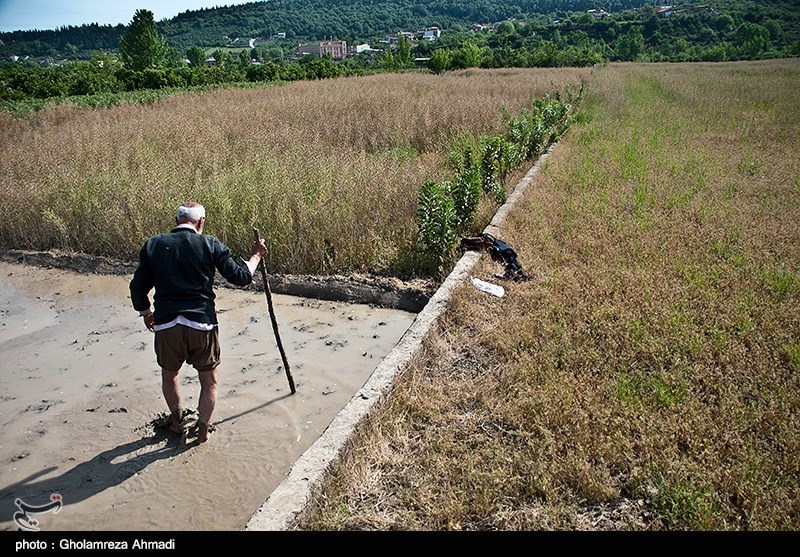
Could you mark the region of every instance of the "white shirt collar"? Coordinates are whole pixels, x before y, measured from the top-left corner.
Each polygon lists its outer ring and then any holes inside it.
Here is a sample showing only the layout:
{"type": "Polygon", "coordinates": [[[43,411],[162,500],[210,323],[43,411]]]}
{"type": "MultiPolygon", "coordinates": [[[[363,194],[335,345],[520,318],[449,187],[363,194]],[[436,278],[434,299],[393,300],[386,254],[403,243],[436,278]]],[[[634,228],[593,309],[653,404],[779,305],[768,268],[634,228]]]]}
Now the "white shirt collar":
{"type": "Polygon", "coordinates": [[[194,225],[190,223],[184,223],[176,225],[176,228],[187,228],[192,230],[196,233],[198,233],[194,225]]]}

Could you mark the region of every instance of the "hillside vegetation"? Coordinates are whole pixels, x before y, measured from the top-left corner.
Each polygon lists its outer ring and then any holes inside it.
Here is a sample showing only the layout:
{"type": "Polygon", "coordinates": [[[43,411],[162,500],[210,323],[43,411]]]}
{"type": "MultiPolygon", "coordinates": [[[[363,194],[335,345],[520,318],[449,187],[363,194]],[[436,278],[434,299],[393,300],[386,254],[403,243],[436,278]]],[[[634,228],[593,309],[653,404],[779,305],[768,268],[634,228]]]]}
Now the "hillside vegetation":
{"type": "MultiPolygon", "coordinates": [[[[159,28],[172,46],[181,52],[194,44],[211,48],[228,45],[233,39],[247,37],[266,39],[283,32],[290,41],[331,37],[348,41],[377,39],[401,30],[413,31],[434,25],[453,31],[462,30],[474,23],[489,24],[511,19],[531,22],[538,27],[552,25],[554,18],[566,23],[592,9],[601,8],[612,14],[661,4],[642,0],[607,0],[599,3],[591,0],[518,0],[502,2],[487,0],[442,0],[435,2],[401,1],[327,0],[273,0],[237,5],[186,11],[170,19],[159,21],[159,28]]],[[[5,45],[0,45],[0,55],[16,49],[19,55],[44,56],[73,56],[78,53],[115,49],[126,26],[88,24],[81,26],[69,26],[56,30],[18,31],[0,34],[5,45]]],[[[779,21],[790,42],[800,39],[796,6],[791,0],[712,0],[708,2],[690,1],[671,3],[676,8],[698,5],[712,6],[719,15],[729,15],[738,24],[745,21],[762,24],[769,20],[779,21]]],[[[708,20],[689,18],[694,24],[708,20]]]]}
{"type": "MultiPolygon", "coordinates": [[[[431,530],[462,529],[797,530],[800,526],[800,220],[800,108],[796,96],[800,75],[800,60],[716,64],[613,64],[592,74],[582,121],[562,140],[502,232],[534,279],[508,284],[505,298],[492,298],[466,284],[456,292],[451,305],[389,396],[363,425],[298,525],[303,529],[431,530]]],[[[485,258],[473,275],[486,278],[498,268],[485,258]]]]}

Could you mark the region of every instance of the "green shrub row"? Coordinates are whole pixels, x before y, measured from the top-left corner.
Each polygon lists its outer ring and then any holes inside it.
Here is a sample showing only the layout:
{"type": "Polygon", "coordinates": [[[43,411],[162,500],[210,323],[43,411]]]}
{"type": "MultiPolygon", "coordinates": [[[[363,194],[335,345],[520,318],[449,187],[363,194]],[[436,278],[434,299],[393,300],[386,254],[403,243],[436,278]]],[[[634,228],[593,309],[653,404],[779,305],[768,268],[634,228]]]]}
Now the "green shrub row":
{"type": "Polygon", "coordinates": [[[248,84],[333,78],[360,74],[364,72],[325,58],[310,57],[299,62],[280,65],[270,62],[257,65],[230,64],[211,67],[178,67],[162,66],[136,70],[123,66],[113,57],[99,55],[91,61],[75,62],[61,66],[44,66],[34,63],[0,63],[0,107],[13,113],[18,105],[28,103],[31,107],[44,106],[46,100],[63,100],[71,97],[120,94],[139,91],[152,95],[152,91],[169,91],[234,84],[248,84]]]}
{"type": "Polygon", "coordinates": [[[458,237],[472,232],[479,203],[486,199],[496,208],[503,204],[507,197],[505,183],[508,176],[525,162],[537,158],[569,128],[572,120],[572,109],[581,99],[584,88],[583,82],[576,94],[568,90],[569,100],[563,101],[558,93],[552,98],[548,95],[534,100],[530,109],[522,108],[516,116],[510,115],[505,104],[503,110],[506,132],[502,135],[481,135],[463,134],[454,138],[447,161],[455,174],[453,178],[440,183],[432,180],[425,181],[418,194],[417,227],[417,251],[420,261],[420,271],[426,275],[441,277],[452,261],[458,237]]]}

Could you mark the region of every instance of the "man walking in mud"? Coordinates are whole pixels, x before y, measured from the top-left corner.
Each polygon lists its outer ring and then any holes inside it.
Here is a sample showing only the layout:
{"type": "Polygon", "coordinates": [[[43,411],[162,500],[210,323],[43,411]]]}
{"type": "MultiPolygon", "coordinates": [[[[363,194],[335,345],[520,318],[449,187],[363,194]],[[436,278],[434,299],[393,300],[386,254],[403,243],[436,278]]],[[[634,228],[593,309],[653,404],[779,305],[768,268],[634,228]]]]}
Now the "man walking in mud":
{"type": "Polygon", "coordinates": [[[217,380],[216,369],[220,361],[219,331],[214,300],[213,282],[216,270],[229,282],[238,286],[246,286],[252,282],[254,272],[267,250],[263,240],[253,242],[250,259],[243,263],[237,262],[228,248],[215,237],[202,234],[206,218],[204,206],[190,200],[178,208],[175,228],[169,232],[156,235],[148,239],[140,251],[138,266],[130,283],[130,291],[133,307],[142,316],[145,326],[155,333],[155,350],[157,361],[162,371],[162,389],[170,414],[169,429],[176,433],[183,433],[182,413],[178,379],[178,372],[185,362],[191,364],[197,370],[201,387],[198,409],[198,442],[205,442],[208,437],[210,422],[216,401],[217,380]],[[149,292],[154,289],[154,312],[149,299],[149,292]]]}

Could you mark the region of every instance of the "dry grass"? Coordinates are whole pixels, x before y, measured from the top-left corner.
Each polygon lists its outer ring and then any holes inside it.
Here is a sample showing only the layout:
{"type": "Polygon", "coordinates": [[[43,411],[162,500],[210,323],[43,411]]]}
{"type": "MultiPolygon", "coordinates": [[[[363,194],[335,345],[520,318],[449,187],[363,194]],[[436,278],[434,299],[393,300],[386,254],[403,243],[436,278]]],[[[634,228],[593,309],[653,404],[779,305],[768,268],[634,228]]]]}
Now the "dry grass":
{"type": "MultiPolygon", "coordinates": [[[[302,529],[690,529],[797,530],[800,526],[800,157],[799,60],[723,64],[613,65],[598,71],[590,82],[584,122],[573,127],[519,205],[503,235],[536,279],[508,286],[507,297],[495,300],[465,285],[391,394],[364,426],[299,523],[302,529]]],[[[488,277],[499,269],[484,259],[475,276],[488,277]]]]}
{"type": "Polygon", "coordinates": [[[91,111],[64,106],[21,119],[0,114],[0,158],[0,201],[5,217],[0,224],[0,246],[33,249],[61,248],[132,260],[145,237],[170,228],[176,206],[186,199],[200,200],[208,208],[207,230],[242,253],[250,243],[253,224],[271,239],[270,272],[399,271],[408,267],[408,250],[415,233],[416,192],[425,180],[446,178],[445,158],[453,136],[462,132],[487,133],[501,130],[503,101],[513,114],[535,98],[579,84],[590,70],[559,70],[472,70],[439,77],[427,74],[383,75],[312,82],[295,82],[279,87],[226,90],[165,98],[150,105],[126,105],[91,111]]]}

